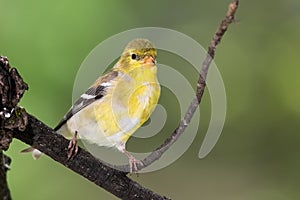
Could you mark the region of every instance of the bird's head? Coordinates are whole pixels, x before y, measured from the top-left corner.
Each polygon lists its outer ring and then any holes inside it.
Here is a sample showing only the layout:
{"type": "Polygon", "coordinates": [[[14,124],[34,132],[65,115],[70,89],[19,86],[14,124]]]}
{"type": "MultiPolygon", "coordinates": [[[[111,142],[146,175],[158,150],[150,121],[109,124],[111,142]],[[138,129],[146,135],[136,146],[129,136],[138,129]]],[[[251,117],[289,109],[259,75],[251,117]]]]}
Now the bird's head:
{"type": "Polygon", "coordinates": [[[156,57],[157,53],[155,48],[154,46],[149,40],[145,39],[135,39],[128,43],[128,44],[124,50],[119,60],[117,65],[115,67],[125,71],[134,69],[142,66],[146,66],[150,67],[155,66],[156,62],[156,57]]]}

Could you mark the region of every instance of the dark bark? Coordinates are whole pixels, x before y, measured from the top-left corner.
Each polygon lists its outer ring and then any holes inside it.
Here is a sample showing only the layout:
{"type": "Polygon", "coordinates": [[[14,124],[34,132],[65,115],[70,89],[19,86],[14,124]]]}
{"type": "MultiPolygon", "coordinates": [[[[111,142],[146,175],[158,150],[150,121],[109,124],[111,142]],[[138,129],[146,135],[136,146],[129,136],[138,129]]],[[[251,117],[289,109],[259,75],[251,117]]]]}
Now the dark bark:
{"type": "Polygon", "coordinates": [[[6,174],[9,168],[11,161],[12,160],[8,157],[4,155],[2,150],[0,150],[0,184],[0,198],[4,200],[10,200],[11,198],[9,189],[6,177],[7,177],[7,174],[6,174]]]}
{"type": "Polygon", "coordinates": [[[27,84],[23,81],[21,77],[15,68],[10,68],[10,66],[7,58],[0,56],[0,199],[4,199],[7,200],[11,199],[9,188],[7,182],[7,178],[6,173],[8,169],[9,165],[11,161],[9,157],[8,157],[3,154],[3,150],[7,150],[13,138],[13,129],[24,130],[27,124],[26,117],[14,117],[21,113],[15,112],[15,108],[22,97],[24,93],[28,88],[27,84]]]}

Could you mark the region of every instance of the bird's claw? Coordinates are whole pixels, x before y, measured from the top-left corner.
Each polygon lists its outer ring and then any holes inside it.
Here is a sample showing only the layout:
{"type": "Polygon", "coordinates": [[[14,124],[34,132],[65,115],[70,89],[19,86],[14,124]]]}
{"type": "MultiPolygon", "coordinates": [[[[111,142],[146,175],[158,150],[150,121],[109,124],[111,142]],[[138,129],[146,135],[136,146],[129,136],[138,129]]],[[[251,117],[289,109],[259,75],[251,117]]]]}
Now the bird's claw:
{"type": "Polygon", "coordinates": [[[143,166],[144,166],[143,162],[142,161],[135,158],[136,157],[131,156],[129,159],[130,173],[130,174],[135,173],[137,176],[138,174],[138,170],[139,172],[138,165],[143,166]]]}
{"type": "Polygon", "coordinates": [[[73,138],[70,141],[68,146],[68,150],[67,159],[68,157],[67,161],[68,159],[69,161],[72,156],[77,154],[78,152],[77,136],[77,131],[76,131],[73,138]]]}

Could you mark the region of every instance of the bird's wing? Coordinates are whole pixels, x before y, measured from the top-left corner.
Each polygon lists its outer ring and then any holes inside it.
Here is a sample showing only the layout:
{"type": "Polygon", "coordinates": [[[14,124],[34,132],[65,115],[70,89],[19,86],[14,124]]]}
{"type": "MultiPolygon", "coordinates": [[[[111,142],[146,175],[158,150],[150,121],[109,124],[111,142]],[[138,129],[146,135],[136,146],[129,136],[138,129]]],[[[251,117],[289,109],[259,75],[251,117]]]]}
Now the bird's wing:
{"type": "Polygon", "coordinates": [[[80,97],[69,110],[63,118],[54,129],[56,131],[60,129],[71,117],[84,108],[97,100],[101,99],[105,94],[107,88],[111,86],[112,81],[118,76],[118,71],[113,70],[115,71],[110,71],[106,74],[102,76],[98,79],[95,82],[87,91],[80,96],[80,97]]]}

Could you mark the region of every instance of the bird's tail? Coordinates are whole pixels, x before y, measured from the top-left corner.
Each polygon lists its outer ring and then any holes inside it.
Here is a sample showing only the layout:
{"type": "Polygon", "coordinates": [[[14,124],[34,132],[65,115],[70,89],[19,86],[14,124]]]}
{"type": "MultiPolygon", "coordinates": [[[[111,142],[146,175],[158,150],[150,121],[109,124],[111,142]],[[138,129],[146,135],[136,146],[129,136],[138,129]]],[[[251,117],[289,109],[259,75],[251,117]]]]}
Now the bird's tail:
{"type": "MultiPolygon", "coordinates": [[[[40,158],[43,153],[40,151],[32,147],[28,147],[28,148],[21,150],[21,153],[27,153],[31,152],[32,154],[33,159],[36,160],[40,158]]],[[[54,129],[57,133],[63,136],[67,139],[69,140],[73,138],[73,136],[69,131],[66,126],[62,126],[57,130],[56,130],[57,128],[54,129]]]]}
{"type": "Polygon", "coordinates": [[[39,158],[40,158],[40,157],[43,153],[40,151],[32,147],[30,147],[25,149],[24,149],[20,152],[22,153],[26,153],[31,152],[32,154],[33,159],[36,160],[39,158]]]}

